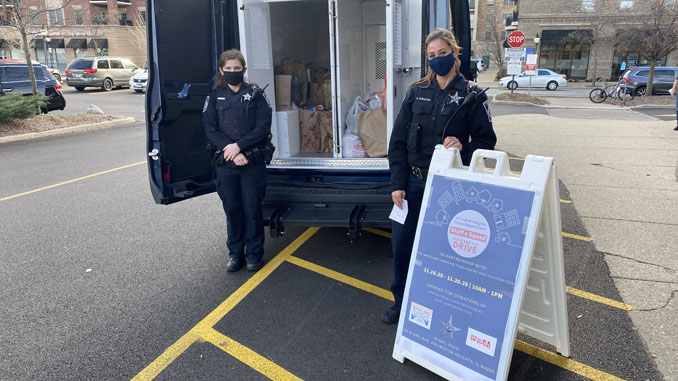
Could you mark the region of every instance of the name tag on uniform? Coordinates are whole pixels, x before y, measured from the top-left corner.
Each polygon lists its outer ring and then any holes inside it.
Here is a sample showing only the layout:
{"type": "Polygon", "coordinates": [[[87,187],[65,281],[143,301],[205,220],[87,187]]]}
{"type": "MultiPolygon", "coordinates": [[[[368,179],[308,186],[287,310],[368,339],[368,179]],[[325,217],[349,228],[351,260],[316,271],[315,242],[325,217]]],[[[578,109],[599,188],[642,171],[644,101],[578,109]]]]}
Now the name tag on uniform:
{"type": "Polygon", "coordinates": [[[224,100],[227,98],[223,97],[218,97],[217,100],[224,100]]]}

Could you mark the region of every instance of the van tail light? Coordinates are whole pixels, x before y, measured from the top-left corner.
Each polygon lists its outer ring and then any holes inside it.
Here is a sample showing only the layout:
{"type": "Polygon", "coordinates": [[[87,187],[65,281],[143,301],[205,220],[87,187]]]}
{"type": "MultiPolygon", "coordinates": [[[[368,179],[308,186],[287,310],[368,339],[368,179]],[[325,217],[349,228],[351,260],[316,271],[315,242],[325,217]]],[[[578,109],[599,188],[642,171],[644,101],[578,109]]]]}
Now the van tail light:
{"type": "Polygon", "coordinates": [[[627,84],[631,82],[632,80],[632,78],[625,78],[625,81],[627,84]]]}
{"type": "Polygon", "coordinates": [[[92,74],[96,73],[98,69],[96,68],[92,69],[84,69],[84,73],[88,74],[92,74]]]}
{"type": "Polygon", "coordinates": [[[65,72],[67,74],[71,73],[71,69],[66,69],[65,72]]]}
{"type": "Polygon", "coordinates": [[[168,182],[169,180],[169,169],[167,165],[163,163],[162,168],[162,176],[163,182],[168,182]]]}
{"type": "Polygon", "coordinates": [[[61,85],[57,83],[54,87],[56,88],[54,89],[62,89],[62,86],[61,85]]]}

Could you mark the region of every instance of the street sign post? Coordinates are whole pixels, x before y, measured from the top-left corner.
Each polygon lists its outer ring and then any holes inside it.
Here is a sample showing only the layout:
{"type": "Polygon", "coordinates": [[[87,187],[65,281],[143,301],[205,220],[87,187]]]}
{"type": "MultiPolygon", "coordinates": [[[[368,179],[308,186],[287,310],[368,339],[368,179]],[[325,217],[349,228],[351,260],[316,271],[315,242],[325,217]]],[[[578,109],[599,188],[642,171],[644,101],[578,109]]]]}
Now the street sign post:
{"type": "Polygon", "coordinates": [[[526,58],[526,75],[530,76],[529,80],[528,95],[531,95],[531,82],[532,76],[536,75],[537,73],[536,69],[537,55],[535,54],[528,54],[526,58]]]}
{"type": "MultiPolygon", "coordinates": [[[[516,80],[515,79],[515,75],[521,74],[521,63],[525,57],[525,48],[505,48],[505,59],[507,63],[507,75],[513,75],[512,81],[516,80]]],[[[511,93],[513,93],[513,89],[511,87],[511,93]]]]}

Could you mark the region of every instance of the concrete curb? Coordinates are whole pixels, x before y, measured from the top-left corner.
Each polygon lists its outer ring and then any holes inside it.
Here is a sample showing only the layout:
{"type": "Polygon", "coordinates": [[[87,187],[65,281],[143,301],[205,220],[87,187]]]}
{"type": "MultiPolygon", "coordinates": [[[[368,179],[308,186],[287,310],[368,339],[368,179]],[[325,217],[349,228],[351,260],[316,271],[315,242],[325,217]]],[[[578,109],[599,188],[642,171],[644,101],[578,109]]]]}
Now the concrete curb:
{"type": "MultiPolygon", "coordinates": [[[[492,97],[492,103],[501,104],[524,105],[534,106],[539,107],[545,108],[562,109],[600,109],[611,110],[618,109],[613,107],[595,106],[581,106],[575,105],[571,106],[555,105],[540,105],[528,102],[520,101],[509,101],[497,100],[496,95],[492,97]]],[[[629,106],[615,106],[619,109],[625,110],[628,109],[632,110],[638,108],[663,108],[672,109],[675,107],[672,105],[663,105],[645,104],[647,105],[629,106]]]]}
{"type": "Polygon", "coordinates": [[[62,135],[67,134],[107,128],[120,125],[128,124],[136,122],[136,119],[132,117],[124,117],[124,118],[108,121],[96,123],[77,126],[62,128],[40,132],[9,136],[0,137],[0,144],[12,142],[25,141],[45,137],[62,135]]]}

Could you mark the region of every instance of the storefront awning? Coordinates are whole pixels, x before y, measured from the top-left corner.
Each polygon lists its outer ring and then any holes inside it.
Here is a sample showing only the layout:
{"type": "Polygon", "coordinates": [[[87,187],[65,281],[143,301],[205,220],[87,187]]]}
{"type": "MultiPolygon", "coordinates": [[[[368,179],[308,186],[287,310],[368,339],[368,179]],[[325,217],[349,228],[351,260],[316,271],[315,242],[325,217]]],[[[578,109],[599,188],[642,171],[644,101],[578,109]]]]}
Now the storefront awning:
{"type": "Polygon", "coordinates": [[[594,38],[591,30],[545,30],[542,32],[541,43],[546,43],[550,42],[555,43],[564,43],[571,39],[581,41],[590,41],[594,38]]]}
{"type": "Polygon", "coordinates": [[[88,43],[87,46],[89,48],[96,48],[94,47],[101,49],[108,49],[108,40],[106,39],[96,39],[96,47],[95,44],[95,39],[91,39],[88,43]]]}
{"type": "Polygon", "coordinates": [[[65,48],[64,39],[50,39],[52,40],[48,41],[48,47],[51,48],[65,48]]]}
{"type": "Polygon", "coordinates": [[[67,43],[66,48],[81,49],[86,49],[87,47],[87,39],[81,39],[73,38],[67,43]]]}

